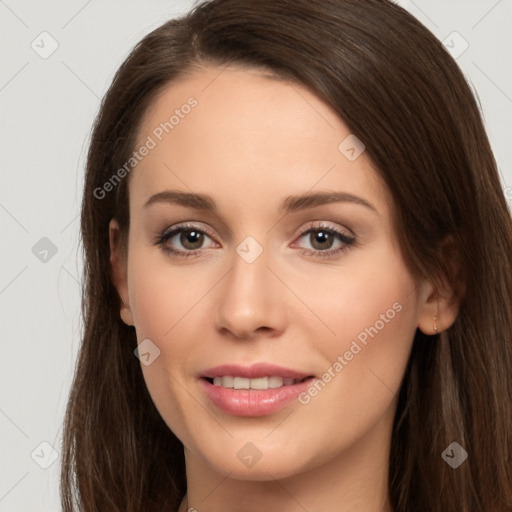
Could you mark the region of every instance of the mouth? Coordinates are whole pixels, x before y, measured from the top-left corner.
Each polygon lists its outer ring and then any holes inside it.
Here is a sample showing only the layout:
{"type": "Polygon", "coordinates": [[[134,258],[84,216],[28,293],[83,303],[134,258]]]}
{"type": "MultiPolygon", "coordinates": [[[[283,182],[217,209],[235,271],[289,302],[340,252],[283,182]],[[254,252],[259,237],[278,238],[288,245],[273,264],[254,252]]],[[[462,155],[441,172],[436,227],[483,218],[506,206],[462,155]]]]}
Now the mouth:
{"type": "Polygon", "coordinates": [[[211,384],[225,388],[238,390],[247,389],[257,390],[276,389],[285,386],[293,386],[313,377],[314,376],[308,376],[299,379],[293,378],[287,378],[279,376],[267,376],[256,378],[249,378],[238,376],[217,376],[212,378],[208,377],[203,378],[211,384]]]}
{"type": "Polygon", "coordinates": [[[263,363],[259,363],[251,366],[225,365],[209,369],[199,376],[199,381],[206,396],[212,405],[222,412],[236,416],[264,416],[280,410],[295,400],[299,394],[306,390],[314,380],[315,376],[286,368],[263,363]]]}

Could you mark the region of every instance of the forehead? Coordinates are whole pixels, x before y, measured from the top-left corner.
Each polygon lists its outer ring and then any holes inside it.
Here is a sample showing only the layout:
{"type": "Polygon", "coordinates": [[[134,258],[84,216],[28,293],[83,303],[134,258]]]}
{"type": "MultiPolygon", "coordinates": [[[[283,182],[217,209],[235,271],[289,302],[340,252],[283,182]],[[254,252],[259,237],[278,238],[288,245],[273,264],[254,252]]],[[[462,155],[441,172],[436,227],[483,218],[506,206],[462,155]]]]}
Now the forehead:
{"type": "Polygon", "coordinates": [[[152,148],[131,173],[130,196],[137,203],[166,187],[197,192],[222,193],[228,189],[249,200],[260,201],[269,199],[274,193],[280,196],[307,191],[314,188],[337,189],[341,187],[348,192],[365,191],[376,203],[385,201],[383,185],[365,152],[352,162],[342,151],[355,144],[349,129],[330,107],[311,91],[299,84],[265,76],[261,71],[231,67],[226,68],[206,67],[168,85],[155,99],[145,114],[138,135],[136,149],[146,144],[152,148]]]}

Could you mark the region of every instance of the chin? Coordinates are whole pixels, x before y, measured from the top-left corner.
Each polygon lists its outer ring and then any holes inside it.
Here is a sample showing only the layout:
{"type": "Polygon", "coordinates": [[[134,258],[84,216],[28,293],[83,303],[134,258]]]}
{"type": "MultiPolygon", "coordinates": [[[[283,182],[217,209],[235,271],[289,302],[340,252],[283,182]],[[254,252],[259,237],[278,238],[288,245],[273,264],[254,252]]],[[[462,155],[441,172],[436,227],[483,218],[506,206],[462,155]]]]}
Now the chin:
{"type": "Polygon", "coordinates": [[[218,443],[219,449],[212,452],[211,446],[205,451],[201,451],[201,457],[211,469],[220,474],[237,480],[258,481],[268,481],[287,478],[321,465],[321,460],[316,463],[299,449],[290,449],[286,451],[282,448],[266,447],[259,449],[249,441],[231,440],[231,443],[218,443]]]}

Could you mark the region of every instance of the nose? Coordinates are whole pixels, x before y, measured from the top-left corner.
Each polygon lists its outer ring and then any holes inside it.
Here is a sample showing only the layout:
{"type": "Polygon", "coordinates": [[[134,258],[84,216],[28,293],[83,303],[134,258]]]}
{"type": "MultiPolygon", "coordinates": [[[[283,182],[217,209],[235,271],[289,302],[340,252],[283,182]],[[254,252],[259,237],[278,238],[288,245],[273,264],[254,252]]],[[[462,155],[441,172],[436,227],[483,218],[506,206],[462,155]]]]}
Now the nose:
{"type": "Polygon", "coordinates": [[[263,336],[270,338],[278,336],[284,329],[287,309],[284,303],[286,298],[283,284],[269,266],[270,260],[269,254],[265,249],[256,259],[246,258],[242,248],[240,252],[234,252],[232,266],[221,284],[217,309],[217,328],[223,335],[236,339],[255,339],[263,336]]]}

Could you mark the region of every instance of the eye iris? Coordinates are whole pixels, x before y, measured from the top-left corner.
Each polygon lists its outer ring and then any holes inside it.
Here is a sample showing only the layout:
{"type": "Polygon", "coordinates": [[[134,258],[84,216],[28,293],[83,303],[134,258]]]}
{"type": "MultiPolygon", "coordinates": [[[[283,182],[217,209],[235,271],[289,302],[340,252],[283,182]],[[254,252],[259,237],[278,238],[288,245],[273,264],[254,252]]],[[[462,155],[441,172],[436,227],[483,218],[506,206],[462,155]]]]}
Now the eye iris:
{"type": "Polygon", "coordinates": [[[332,234],[326,231],[317,231],[312,233],[313,237],[313,241],[312,246],[316,249],[324,249],[329,248],[332,243],[332,234]],[[320,244],[331,241],[331,244],[327,244],[328,246],[329,247],[323,246],[320,244]],[[319,244],[321,245],[319,246],[315,246],[319,244]],[[330,240],[328,239],[331,238],[330,240]]]}
{"type": "Polygon", "coordinates": [[[183,230],[180,237],[180,242],[185,248],[193,250],[198,248],[202,245],[204,236],[203,234],[197,231],[193,230],[183,230]],[[197,243],[199,247],[192,246],[197,243]]]}

